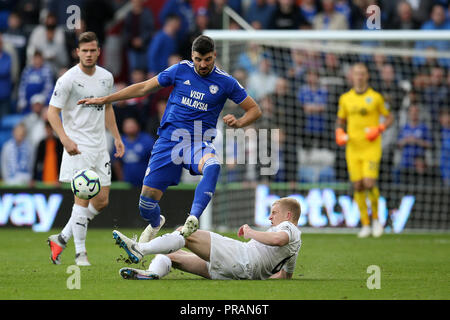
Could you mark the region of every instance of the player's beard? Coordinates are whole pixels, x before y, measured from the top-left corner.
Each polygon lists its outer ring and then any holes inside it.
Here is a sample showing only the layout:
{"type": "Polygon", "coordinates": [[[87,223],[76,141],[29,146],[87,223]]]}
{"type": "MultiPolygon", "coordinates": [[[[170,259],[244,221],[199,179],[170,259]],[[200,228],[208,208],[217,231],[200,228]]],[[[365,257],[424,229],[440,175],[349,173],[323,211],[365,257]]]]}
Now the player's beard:
{"type": "Polygon", "coordinates": [[[213,64],[209,69],[209,67],[205,67],[207,68],[202,69],[199,67],[198,66],[197,73],[202,76],[206,76],[209,75],[212,70],[214,66],[213,64]]]}
{"type": "Polygon", "coordinates": [[[94,59],[90,59],[92,60],[88,63],[89,62],[85,62],[81,60],[80,61],[80,62],[83,67],[83,68],[87,68],[87,69],[95,67],[96,63],[96,60],[94,59]]]}

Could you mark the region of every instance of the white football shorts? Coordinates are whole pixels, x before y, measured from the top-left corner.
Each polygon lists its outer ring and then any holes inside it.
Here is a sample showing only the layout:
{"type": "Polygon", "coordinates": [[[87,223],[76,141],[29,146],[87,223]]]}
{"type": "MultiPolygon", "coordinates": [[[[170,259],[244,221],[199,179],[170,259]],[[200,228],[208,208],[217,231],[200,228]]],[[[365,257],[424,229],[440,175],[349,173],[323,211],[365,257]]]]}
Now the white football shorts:
{"type": "Polygon", "coordinates": [[[213,232],[210,232],[211,238],[210,261],[207,265],[212,280],[248,279],[252,279],[252,271],[246,246],[243,242],[223,236],[213,232]]]}
{"type": "Polygon", "coordinates": [[[111,163],[109,154],[107,151],[95,152],[83,150],[79,148],[81,153],[77,155],[71,156],[64,150],[61,164],[59,181],[64,182],[70,182],[74,174],[78,171],[82,169],[91,169],[95,171],[98,175],[100,179],[100,183],[101,187],[111,185],[111,163]]]}

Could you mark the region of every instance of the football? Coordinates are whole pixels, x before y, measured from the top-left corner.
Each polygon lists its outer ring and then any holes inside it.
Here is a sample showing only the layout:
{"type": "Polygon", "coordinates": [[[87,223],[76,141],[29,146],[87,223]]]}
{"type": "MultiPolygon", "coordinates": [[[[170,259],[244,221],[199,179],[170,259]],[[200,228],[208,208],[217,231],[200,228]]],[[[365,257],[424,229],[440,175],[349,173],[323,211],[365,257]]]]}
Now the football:
{"type": "Polygon", "coordinates": [[[83,169],[76,172],[73,177],[71,183],[71,188],[74,195],[81,199],[87,200],[91,199],[97,195],[100,191],[100,183],[98,174],[94,171],[90,169],[83,169]]]}

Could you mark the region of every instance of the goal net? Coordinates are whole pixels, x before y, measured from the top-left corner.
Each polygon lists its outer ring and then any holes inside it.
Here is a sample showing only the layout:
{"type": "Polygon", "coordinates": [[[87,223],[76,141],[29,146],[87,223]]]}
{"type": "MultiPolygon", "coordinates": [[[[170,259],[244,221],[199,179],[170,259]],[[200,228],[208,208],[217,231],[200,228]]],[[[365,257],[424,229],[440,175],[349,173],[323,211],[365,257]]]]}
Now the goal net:
{"type": "MultiPolygon", "coordinates": [[[[323,32],[313,31],[230,31],[208,30],[205,34],[215,39],[218,65],[236,78],[261,107],[263,115],[255,124],[242,130],[227,129],[219,122],[219,135],[215,142],[222,164],[221,177],[211,207],[212,214],[207,223],[212,228],[234,228],[246,223],[262,226],[270,225],[268,218],[271,204],[279,197],[292,196],[298,199],[302,207],[301,226],[324,228],[345,227],[352,228],[360,226],[359,210],[352,200],[352,186],[349,182],[344,148],[336,145],[334,135],[339,96],[351,88],[350,70],[354,63],[363,62],[369,70],[370,86],[382,94],[395,119],[394,124],[382,134],[382,155],[378,185],[380,189],[379,216],[387,231],[400,232],[405,229],[448,230],[450,215],[450,108],[448,97],[450,81],[450,36],[448,32],[362,31],[323,32]]],[[[230,101],[224,108],[223,115],[230,113],[240,116],[244,112],[230,101]]]]}

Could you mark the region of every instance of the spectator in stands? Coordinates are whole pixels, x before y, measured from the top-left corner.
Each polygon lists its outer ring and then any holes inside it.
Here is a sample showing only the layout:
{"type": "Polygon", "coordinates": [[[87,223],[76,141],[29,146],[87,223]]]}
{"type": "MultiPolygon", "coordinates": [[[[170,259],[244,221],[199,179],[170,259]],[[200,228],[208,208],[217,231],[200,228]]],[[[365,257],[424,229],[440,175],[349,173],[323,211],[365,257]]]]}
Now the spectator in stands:
{"type": "Polygon", "coordinates": [[[40,141],[46,136],[45,125],[46,120],[47,122],[47,109],[46,107],[47,97],[41,94],[36,94],[31,97],[31,112],[24,116],[22,122],[24,123],[27,134],[26,138],[30,144],[34,151],[35,150],[40,141]]]}
{"type": "Polygon", "coordinates": [[[55,17],[55,22],[61,26],[65,25],[67,20],[69,16],[67,12],[68,6],[75,5],[82,9],[85,0],[42,0],[41,5],[45,5],[45,8],[41,8],[45,10],[52,13],[55,17]]]}
{"type": "MultiPolygon", "coordinates": [[[[382,94],[384,98],[386,106],[397,120],[399,117],[399,113],[402,107],[402,101],[405,95],[405,93],[398,83],[393,65],[389,63],[385,63],[381,68],[378,82],[373,82],[375,90],[382,94]]],[[[393,163],[393,159],[397,144],[398,131],[399,127],[397,124],[394,124],[386,129],[383,134],[382,144],[383,156],[380,163],[380,169],[386,168],[391,171],[393,163]]]]}
{"type": "Polygon", "coordinates": [[[300,165],[299,176],[300,182],[306,183],[329,182],[335,181],[335,173],[333,167],[335,159],[335,152],[330,149],[330,129],[327,125],[327,116],[330,112],[328,99],[329,95],[327,88],[320,82],[318,71],[314,68],[309,68],[305,74],[306,83],[301,85],[297,93],[298,108],[301,120],[299,122],[301,135],[298,147],[302,147],[300,158],[300,165]]]}
{"type": "Polygon", "coordinates": [[[271,17],[274,9],[274,5],[267,0],[252,0],[247,10],[246,15],[246,21],[256,29],[268,29],[271,17]]]}
{"type": "Polygon", "coordinates": [[[25,138],[26,136],[26,131],[24,123],[18,123],[13,130],[13,137],[3,145],[1,153],[1,165],[2,177],[5,184],[10,185],[19,185],[30,184],[32,177],[33,155],[33,151],[31,146],[25,138]]]}
{"type": "Polygon", "coordinates": [[[78,39],[81,34],[87,31],[86,27],[86,23],[84,19],[80,18],[80,28],[76,28],[72,30],[67,30],[65,33],[65,38],[66,50],[68,54],[69,61],[69,65],[65,67],[70,67],[78,63],[79,58],[77,53],[78,43],[78,39]]]}
{"type": "MultiPolygon", "coordinates": [[[[338,55],[332,52],[326,52],[324,55],[324,59],[323,66],[319,70],[320,80],[323,85],[327,87],[328,91],[334,90],[337,92],[345,92],[346,90],[344,78],[345,78],[338,55]]],[[[337,108],[338,102],[338,95],[329,95],[329,105],[333,107],[337,108]]],[[[334,110],[330,110],[330,114],[335,114],[334,110]]]]}
{"type": "Polygon", "coordinates": [[[317,5],[315,0],[303,0],[300,5],[300,10],[302,14],[311,26],[313,24],[313,20],[316,15],[318,11],[317,5]]]}
{"type": "Polygon", "coordinates": [[[416,19],[422,23],[426,22],[428,20],[433,9],[433,5],[438,2],[434,0],[406,0],[411,4],[413,11],[413,15],[416,19]]]}
{"type": "Polygon", "coordinates": [[[39,19],[42,0],[19,0],[16,6],[17,14],[22,18],[22,22],[26,33],[30,34],[34,27],[39,24],[39,19]]]}
{"type": "Polygon", "coordinates": [[[439,123],[438,116],[439,118],[440,109],[446,106],[447,98],[449,90],[445,82],[445,77],[446,77],[444,68],[440,67],[433,67],[430,71],[429,77],[428,84],[424,89],[423,94],[423,101],[424,105],[431,114],[433,127],[438,127],[439,123]]]}
{"type": "Polygon", "coordinates": [[[439,119],[441,128],[440,133],[441,141],[439,165],[440,169],[441,176],[445,186],[450,187],[450,109],[447,104],[447,108],[441,110],[440,117],[439,119]]]}
{"type": "Polygon", "coordinates": [[[226,4],[227,0],[211,0],[209,1],[208,10],[209,20],[210,22],[209,27],[212,29],[224,29],[223,22],[224,8],[226,4]]]}
{"type": "Polygon", "coordinates": [[[12,79],[12,64],[11,57],[8,53],[3,50],[3,36],[0,32],[0,119],[5,115],[10,113],[11,109],[11,95],[13,86],[12,79]]]}
{"type": "Polygon", "coordinates": [[[59,184],[59,170],[64,148],[59,138],[57,138],[49,122],[47,120],[44,125],[46,134],[42,140],[39,143],[36,150],[36,155],[34,164],[33,177],[33,181],[42,181],[43,183],[58,186],[59,184]]]}
{"type": "Polygon", "coordinates": [[[431,149],[432,138],[430,128],[420,119],[420,107],[413,103],[408,110],[408,121],[400,130],[397,145],[401,152],[401,157],[399,165],[400,177],[400,182],[406,182],[409,175],[414,175],[415,170],[422,168],[421,160],[424,159],[426,150],[431,149]]]}
{"type": "Polygon", "coordinates": [[[313,69],[308,69],[306,76],[306,84],[300,87],[297,96],[301,106],[304,116],[304,122],[303,131],[304,135],[303,142],[305,148],[309,149],[315,147],[324,147],[327,130],[326,125],[327,119],[326,119],[328,99],[328,90],[319,83],[319,77],[317,72],[313,69]]]}
{"type": "Polygon", "coordinates": [[[288,79],[289,79],[295,83],[298,83],[303,84],[304,82],[304,76],[307,70],[305,51],[300,49],[292,48],[291,51],[291,65],[289,69],[288,67],[287,74],[286,72],[288,79]]]}
{"type": "Polygon", "coordinates": [[[335,8],[334,0],[321,0],[322,8],[323,11],[316,15],[313,21],[313,29],[318,30],[344,30],[349,29],[349,25],[347,20],[345,16],[341,13],[336,11],[335,8]]]}
{"type": "Polygon", "coordinates": [[[297,171],[298,167],[297,154],[298,148],[300,147],[301,129],[301,114],[295,94],[290,86],[288,79],[279,76],[276,83],[275,91],[270,97],[273,107],[275,116],[270,120],[275,123],[275,127],[281,129],[280,149],[282,156],[280,162],[284,171],[282,176],[278,177],[283,181],[289,181],[293,182],[297,181],[297,171]]]}
{"type": "Polygon", "coordinates": [[[246,47],[247,49],[242,51],[239,55],[237,61],[237,66],[235,67],[245,70],[247,74],[249,74],[258,70],[260,63],[264,53],[262,46],[254,42],[249,42],[246,47]]]}
{"type": "MultiPolygon", "coordinates": [[[[423,30],[450,30],[450,21],[446,19],[446,16],[444,7],[440,5],[433,5],[431,15],[431,20],[424,23],[421,28],[423,30]]],[[[443,40],[425,40],[421,41],[417,41],[415,47],[416,49],[420,50],[424,50],[429,48],[433,48],[439,52],[446,52],[450,51],[450,45],[449,41],[443,40]]],[[[438,61],[441,66],[450,67],[450,59],[446,58],[439,58],[438,61]]],[[[422,56],[417,56],[413,58],[416,65],[423,65],[426,59],[422,56]]]]}
{"type": "Polygon", "coordinates": [[[23,27],[21,18],[17,12],[11,12],[8,18],[8,28],[3,35],[3,39],[7,42],[11,43],[14,47],[16,51],[19,62],[19,70],[22,70],[26,63],[26,55],[27,39],[27,35],[23,27]]]}
{"type": "Polygon", "coordinates": [[[303,15],[298,6],[294,0],[277,0],[275,8],[271,16],[269,23],[269,29],[285,30],[300,29],[309,29],[311,26],[308,21],[303,15]]]}
{"type": "Polygon", "coordinates": [[[46,18],[44,25],[40,25],[35,28],[30,36],[27,48],[27,61],[30,65],[36,51],[41,51],[44,61],[48,63],[54,73],[56,73],[59,68],[67,66],[69,61],[68,54],[66,50],[64,28],[57,25],[57,20],[55,14],[49,13],[46,18]]]}
{"type": "Polygon", "coordinates": [[[165,25],[166,19],[170,16],[177,15],[180,19],[180,27],[177,32],[176,37],[176,42],[180,44],[183,42],[187,34],[193,30],[195,25],[194,18],[194,12],[190,2],[190,0],[167,0],[161,10],[159,14],[159,20],[160,24],[165,25]]]}
{"type": "Polygon", "coordinates": [[[19,86],[17,112],[24,114],[30,112],[31,102],[31,97],[37,94],[45,95],[46,99],[45,105],[48,102],[52,93],[54,81],[52,70],[44,62],[43,54],[39,51],[35,51],[32,60],[32,64],[26,67],[25,68],[22,73],[19,86]]]}
{"type": "MultiPolygon", "coordinates": [[[[132,106],[128,105],[127,101],[126,100],[122,100],[113,103],[113,107],[116,119],[118,129],[119,129],[120,133],[122,133],[123,123],[126,118],[133,117],[137,119],[139,118],[139,114],[137,110],[137,109],[132,106]]],[[[114,86],[114,91],[116,92],[126,87],[128,83],[122,82],[117,82],[114,86]]]]}
{"type": "Polygon", "coordinates": [[[429,84],[429,75],[427,71],[423,69],[417,69],[419,70],[415,71],[411,80],[413,90],[414,94],[414,98],[419,102],[426,108],[426,106],[424,100],[424,93],[425,89],[429,84]]]}
{"type": "Polygon", "coordinates": [[[167,16],[162,29],[158,31],[150,43],[147,54],[147,63],[148,67],[149,77],[154,76],[164,70],[168,67],[168,57],[174,53],[178,52],[178,43],[176,37],[177,32],[180,28],[180,19],[178,15],[174,15],[167,16]]]}
{"type": "Polygon", "coordinates": [[[257,101],[261,100],[264,96],[272,94],[275,90],[276,82],[278,78],[276,74],[272,71],[271,67],[271,63],[268,57],[263,57],[260,61],[258,70],[249,74],[247,85],[247,90],[252,97],[257,101]]]}
{"type": "Polygon", "coordinates": [[[125,18],[123,29],[123,42],[127,48],[127,55],[130,70],[139,69],[147,70],[147,49],[154,33],[155,33],[155,24],[152,12],[143,5],[143,0],[132,0],[132,8],[125,18]]]}
{"type": "Polygon", "coordinates": [[[242,5],[243,0],[226,0],[226,2],[227,6],[228,6],[237,13],[242,16],[243,14],[242,10],[243,8],[243,3],[242,5]]]}
{"type": "Polygon", "coordinates": [[[161,99],[156,102],[156,114],[153,115],[147,118],[146,130],[153,138],[157,139],[158,137],[157,131],[160,125],[160,123],[164,114],[167,102],[167,99],[161,99]]]}
{"type": "Polygon", "coordinates": [[[401,107],[402,99],[404,96],[403,90],[400,86],[396,77],[396,73],[393,65],[386,62],[381,68],[379,77],[380,81],[378,83],[374,83],[375,90],[381,93],[385,99],[385,102],[389,104],[390,111],[395,113],[394,116],[397,114],[401,107]]]}
{"type": "Polygon", "coordinates": [[[106,26],[109,22],[113,20],[115,12],[114,11],[114,6],[111,0],[83,0],[82,10],[83,16],[86,22],[86,26],[87,30],[94,32],[97,36],[99,44],[101,47],[104,45],[106,36],[106,26]]]}
{"type": "MultiPolygon", "coordinates": [[[[142,186],[144,176],[147,169],[148,163],[155,140],[155,139],[148,134],[141,131],[138,122],[135,118],[126,118],[123,123],[123,132],[122,139],[127,151],[123,158],[114,158],[112,155],[113,163],[113,167],[116,173],[117,178],[121,181],[125,181],[137,187],[142,186]]],[[[113,152],[114,155],[115,150],[113,152]]]]}
{"type": "MultiPolygon", "coordinates": [[[[140,128],[144,128],[146,119],[148,116],[150,111],[149,102],[149,96],[143,96],[143,97],[128,99],[126,101],[127,107],[135,110],[136,118],[139,122],[140,128]]],[[[146,73],[142,70],[136,69],[131,72],[131,84],[139,83],[145,81],[146,77],[146,73]]]]}
{"type": "Polygon", "coordinates": [[[179,51],[182,57],[182,59],[189,60],[191,59],[192,51],[192,44],[195,38],[204,33],[202,32],[209,28],[209,17],[207,9],[205,7],[201,7],[197,9],[195,16],[195,26],[194,30],[190,32],[186,38],[182,43],[179,51]]]}
{"type": "MultiPolygon", "coordinates": [[[[413,30],[421,28],[421,23],[413,14],[413,10],[411,5],[408,1],[404,0],[398,3],[397,8],[397,13],[394,17],[392,21],[388,21],[386,30],[387,29],[413,30]]],[[[404,43],[412,44],[412,42],[406,42],[404,43]]]]}
{"type": "Polygon", "coordinates": [[[354,1],[348,0],[335,0],[335,10],[340,13],[344,15],[347,21],[349,29],[362,29],[364,25],[365,20],[365,14],[366,8],[371,1],[365,2],[357,2],[360,6],[354,5],[354,1]],[[367,5],[362,7],[362,3],[367,5]]]}

